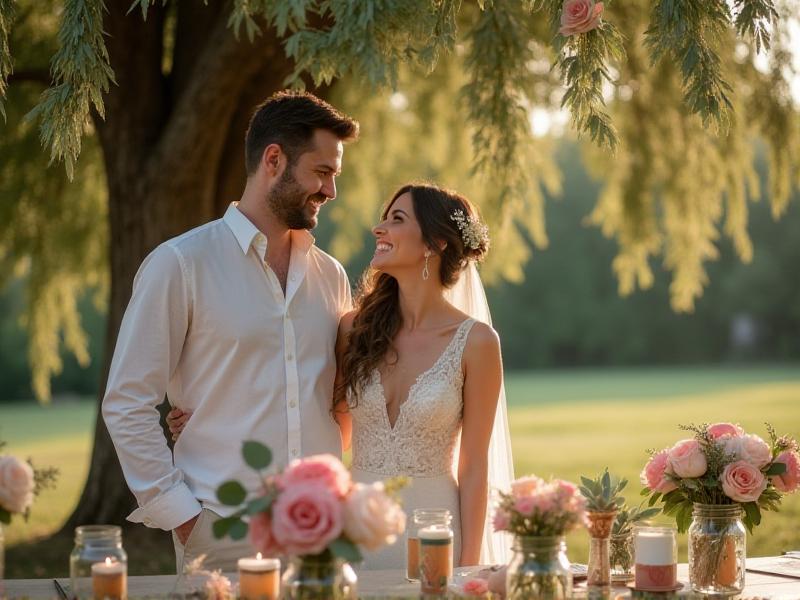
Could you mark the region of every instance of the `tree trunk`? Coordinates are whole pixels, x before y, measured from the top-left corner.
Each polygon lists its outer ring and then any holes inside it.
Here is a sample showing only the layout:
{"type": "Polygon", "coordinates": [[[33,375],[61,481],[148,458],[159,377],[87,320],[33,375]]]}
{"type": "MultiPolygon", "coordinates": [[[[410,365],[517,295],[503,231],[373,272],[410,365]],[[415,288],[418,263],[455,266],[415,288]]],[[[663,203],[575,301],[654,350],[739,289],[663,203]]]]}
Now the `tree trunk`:
{"type": "MultiPolygon", "coordinates": [[[[226,3],[210,1],[207,6],[183,2],[179,11],[154,2],[145,21],[138,10],[126,15],[131,0],[111,0],[104,22],[109,53],[117,82],[106,98],[106,119],[94,118],[103,151],[109,194],[111,296],[109,304],[104,365],[97,401],[101,403],[119,326],[130,296],[133,278],[144,257],[162,241],[221,215],[226,205],[240,196],[244,181],[243,150],[245,128],[254,105],[279,87],[291,68],[273,31],[267,31],[251,45],[244,36],[238,42],[227,27],[226,3]],[[165,22],[176,19],[170,73],[163,74],[165,22]]],[[[77,507],[61,531],[65,533],[81,523],[126,523],[125,519],[136,503],[126,484],[110,437],[98,411],[89,474],[77,507]]]]}

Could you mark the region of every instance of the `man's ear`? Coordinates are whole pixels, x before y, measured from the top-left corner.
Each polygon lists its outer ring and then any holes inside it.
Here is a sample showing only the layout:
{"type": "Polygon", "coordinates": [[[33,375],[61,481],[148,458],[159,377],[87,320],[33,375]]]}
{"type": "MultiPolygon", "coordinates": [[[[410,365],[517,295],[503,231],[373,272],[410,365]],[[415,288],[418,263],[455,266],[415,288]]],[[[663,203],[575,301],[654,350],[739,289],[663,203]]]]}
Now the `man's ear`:
{"type": "Polygon", "coordinates": [[[264,150],[262,157],[262,161],[267,173],[273,176],[277,176],[281,172],[282,168],[286,161],[285,156],[280,145],[274,143],[268,145],[264,150]]]}

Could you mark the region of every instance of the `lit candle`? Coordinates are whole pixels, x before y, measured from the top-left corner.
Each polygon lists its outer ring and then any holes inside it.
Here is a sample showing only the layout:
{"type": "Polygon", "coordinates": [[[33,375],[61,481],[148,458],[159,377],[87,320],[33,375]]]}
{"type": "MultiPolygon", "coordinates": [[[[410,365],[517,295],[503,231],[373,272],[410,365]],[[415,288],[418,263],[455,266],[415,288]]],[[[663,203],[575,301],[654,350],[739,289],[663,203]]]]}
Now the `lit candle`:
{"type": "Polygon", "coordinates": [[[116,560],[108,556],[104,562],[95,563],[91,567],[93,594],[95,600],[111,599],[112,600],[125,600],[127,597],[127,567],[125,563],[116,560]]]}
{"type": "Polygon", "coordinates": [[[636,530],[634,542],[635,560],[635,586],[637,590],[659,591],[676,589],[677,583],[677,552],[676,533],[674,529],[665,527],[641,527],[636,530]]]}
{"type": "Polygon", "coordinates": [[[419,566],[421,589],[421,593],[438,595],[447,593],[447,587],[453,576],[453,533],[449,526],[433,525],[419,530],[420,550],[419,566]]]}
{"type": "Polygon", "coordinates": [[[237,563],[239,574],[239,597],[243,600],[277,600],[280,592],[280,560],[272,558],[262,558],[262,554],[258,553],[256,557],[245,558],[239,559],[237,563]]]}

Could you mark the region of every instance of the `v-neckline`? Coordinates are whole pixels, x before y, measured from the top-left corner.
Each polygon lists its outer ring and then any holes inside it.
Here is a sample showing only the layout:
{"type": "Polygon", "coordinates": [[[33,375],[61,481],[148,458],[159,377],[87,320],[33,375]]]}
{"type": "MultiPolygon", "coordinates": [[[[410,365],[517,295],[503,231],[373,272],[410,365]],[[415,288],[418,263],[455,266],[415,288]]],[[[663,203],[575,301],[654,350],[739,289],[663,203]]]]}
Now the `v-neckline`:
{"type": "Polygon", "coordinates": [[[415,389],[426,375],[435,369],[456,340],[462,328],[468,322],[472,320],[470,317],[462,321],[459,325],[444,349],[430,367],[419,374],[409,388],[404,401],[399,404],[397,416],[394,423],[391,422],[388,412],[388,404],[382,378],[382,374],[378,368],[375,368],[376,378],[381,394],[384,418],[390,432],[394,432],[403,414],[403,410],[406,404],[412,399],[412,395],[415,389]]]}

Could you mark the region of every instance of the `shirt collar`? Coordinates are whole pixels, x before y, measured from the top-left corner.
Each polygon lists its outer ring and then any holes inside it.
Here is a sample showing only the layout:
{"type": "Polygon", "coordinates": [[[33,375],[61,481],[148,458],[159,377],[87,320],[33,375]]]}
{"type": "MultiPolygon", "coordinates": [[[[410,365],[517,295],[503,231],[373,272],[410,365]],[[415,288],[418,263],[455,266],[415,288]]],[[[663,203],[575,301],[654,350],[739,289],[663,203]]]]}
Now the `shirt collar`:
{"type": "MultiPolygon", "coordinates": [[[[234,235],[242,251],[246,254],[251,246],[262,246],[262,259],[266,255],[267,239],[258,229],[238,208],[238,202],[232,202],[226,211],[223,219],[234,235]]],[[[291,230],[293,247],[307,254],[316,239],[308,230],[291,230]]],[[[256,251],[259,252],[259,248],[255,247],[256,251]]]]}

